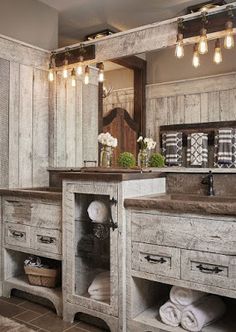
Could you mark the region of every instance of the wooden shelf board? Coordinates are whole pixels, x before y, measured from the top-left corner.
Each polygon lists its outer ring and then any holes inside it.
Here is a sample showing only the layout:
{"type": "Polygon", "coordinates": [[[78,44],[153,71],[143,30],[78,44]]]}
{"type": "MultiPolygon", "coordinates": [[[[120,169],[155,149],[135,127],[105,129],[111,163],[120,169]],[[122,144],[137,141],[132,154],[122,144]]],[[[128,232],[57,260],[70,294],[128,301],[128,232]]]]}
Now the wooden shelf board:
{"type": "MultiPolygon", "coordinates": [[[[186,332],[186,330],[181,327],[175,327],[169,326],[161,322],[159,314],[159,309],[158,305],[153,307],[149,308],[134,318],[135,322],[147,325],[151,327],[160,329],[161,331],[176,332],[186,332]]],[[[235,332],[236,321],[235,310],[232,313],[228,312],[223,318],[216,322],[211,324],[212,325],[207,326],[202,329],[202,332],[235,332]]]]}
{"type": "Polygon", "coordinates": [[[27,292],[31,294],[51,299],[51,297],[57,298],[59,300],[63,299],[62,298],[62,289],[60,288],[50,288],[39,286],[37,286],[29,284],[28,280],[26,275],[21,275],[21,276],[9,278],[3,282],[6,283],[14,288],[27,292]]]}

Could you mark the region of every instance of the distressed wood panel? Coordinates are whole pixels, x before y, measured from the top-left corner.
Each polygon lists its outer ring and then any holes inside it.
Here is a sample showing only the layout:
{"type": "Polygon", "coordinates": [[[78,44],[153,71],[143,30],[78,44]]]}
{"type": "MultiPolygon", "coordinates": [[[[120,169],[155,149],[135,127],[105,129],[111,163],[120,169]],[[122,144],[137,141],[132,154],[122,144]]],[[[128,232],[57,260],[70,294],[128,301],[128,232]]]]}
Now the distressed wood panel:
{"type": "Polygon", "coordinates": [[[25,65],[20,65],[20,98],[19,121],[19,184],[21,187],[26,186],[32,186],[32,130],[32,125],[33,87],[33,68],[25,65]]]}
{"type": "Polygon", "coordinates": [[[98,86],[90,84],[88,85],[83,85],[83,92],[82,96],[83,104],[83,116],[82,120],[83,126],[83,160],[98,160],[98,144],[97,140],[98,132],[98,86]]]}
{"type": "Polygon", "coordinates": [[[71,86],[71,81],[69,80],[67,81],[66,90],[66,115],[65,113],[66,119],[65,118],[66,126],[66,166],[71,167],[75,166],[75,146],[76,144],[75,139],[76,133],[75,135],[76,130],[75,126],[76,122],[75,123],[76,115],[75,117],[76,111],[76,88],[71,86]]]}
{"type": "Polygon", "coordinates": [[[61,75],[57,75],[56,106],[57,106],[56,111],[56,141],[54,142],[56,147],[56,167],[65,166],[66,158],[66,126],[65,122],[66,106],[66,82],[62,77],[61,75]]]}
{"type": "Polygon", "coordinates": [[[208,108],[208,120],[209,122],[214,121],[219,121],[220,119],[220,102],[219,98],[220,96],[218,91],[214,92],[210,92],[208,96],[208,103],[209,101],[208,108]]]}
{"type": "Polygon", "coordinates": [[[200,95],[198,94],[191,94],[185,96],[185,123],[196,123],[200,122],[200,95]]]}
{"type": "Polygon", "coordinates": [[[32,148],[33,152],[32,165],[33,170],[32,180],[33,186],[48,186],[48,174],[47,170],[48,164],[48,132],[49,114],[48,110],[49,96],[47,73],[48,72],[36,69],[34,71],[33,98],[33,105],[32,128],[32,139],[33,144],[32,148]]]}
{"type": "Polygon", "coordinates": [[[10,68],[9,61],[0,58],[0,145],[1,149],[0,160],[0,186],[4,187],[8,186],[8,175],[9,177],[8,170],[8,146],[9,142],[8,131],[8,118],[9,96],[9,82],[10,68]]]}
{"type": "Polygon", "coordinates": [[[75,95],[76,101],[76,111],[75,118],[76,130],[76,134],[75,159],[75,164],[78,168],[79,167],[83,165],[83,153],[82,155],[83,147],[83,128],[82,117],[83,119],[82,110],[83,112],[82,105],[82,93],[83,85],[82,81],[78,80],[77,82],[76,93],[76,97],[75,95]]]}
{"type": "Polygon", "coordinates": [[[9,106],[9,188],[15,188],[19,186],[19,109],[20,97],[19,93],[20,89],[20,65],[14,62],[10,62],[10,83],[9,106]]]}

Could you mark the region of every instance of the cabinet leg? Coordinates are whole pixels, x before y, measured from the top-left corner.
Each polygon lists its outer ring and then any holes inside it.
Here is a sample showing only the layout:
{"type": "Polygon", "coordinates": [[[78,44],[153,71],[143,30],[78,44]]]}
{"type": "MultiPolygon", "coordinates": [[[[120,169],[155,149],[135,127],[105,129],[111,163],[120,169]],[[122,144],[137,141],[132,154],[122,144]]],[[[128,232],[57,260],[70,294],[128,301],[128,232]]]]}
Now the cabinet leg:
{"type": "Polygon", "coordinates": [[[64,302],[63,305],[63,320],[66,322],[73,323],[74,321],[75,312],[74,312],[73,308],[74,306],[67,302],[64,302]]]}

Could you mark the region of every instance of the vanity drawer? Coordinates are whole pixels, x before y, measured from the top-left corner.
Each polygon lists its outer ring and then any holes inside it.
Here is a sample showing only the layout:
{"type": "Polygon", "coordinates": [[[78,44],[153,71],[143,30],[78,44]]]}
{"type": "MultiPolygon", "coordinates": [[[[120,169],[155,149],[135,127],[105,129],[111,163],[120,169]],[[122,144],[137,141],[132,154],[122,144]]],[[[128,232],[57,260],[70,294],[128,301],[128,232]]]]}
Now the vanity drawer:
{"type": "Polygon", "coordinates": [[[164,276],[172,277],[178,279],[180,278],[180,249],[173,248],[161,246],[138,243],[132,242],[132,252],[131,259],[132,269],[138,271],[164,276]]]}
{"type": "Polygon", "coordinates": [[[202,284],[224,288],[229,289],[236,289],[236,256],[229,256],[217,254],[202,252],[181,250],[181,279],[196,282],[202,284]]]}
{"type": "Polygon", "coordinates": [[[62,211],[61,204],[54,202],[43,203],[39,202],[34,202],[32,203],[31,224],[32,226],[55,229],[61,230],[62,226],[62,211]]]}
{"type": "Polygon", "coordinates": [[[31,230],[31,248],[44,252],[59,254],[61,254],[62,250],[61,236],[61,232],[57,230],[52,230],[41,228],[36,227],[32,227],[31,230]]]}
{"type": "Polygon", "coordinates": [[[228,255],[236,255],[236,223],[233,218],[229,218],[225,217],[221,219],[217,216],[209,216],[209,218],[205,217],[164,214],[160,213],[140,213],[136,212],[131,214],[131,241],[138,242],[161,245],[169,247],[175,247],[183,249],[217,252],[228,255]]]}
{"type": "Polygon", "coordinates": [[[10,223],[6,223],[5,226],[5,234],[4,236],[5,240],[5,244],[17,246],[25,248],[29,248],[30,246],[30,227],[25,225],[16,224],[10,223]]]}
{"type": "Polygon", "coordinates": [[[23,224],[29,224],[31,219],[31,211],[32,205],[30,201],[26,201],[15,198],[13,199],[7,199],[3,201],[3,221],[5,222],[9,222],[23,224]]]}

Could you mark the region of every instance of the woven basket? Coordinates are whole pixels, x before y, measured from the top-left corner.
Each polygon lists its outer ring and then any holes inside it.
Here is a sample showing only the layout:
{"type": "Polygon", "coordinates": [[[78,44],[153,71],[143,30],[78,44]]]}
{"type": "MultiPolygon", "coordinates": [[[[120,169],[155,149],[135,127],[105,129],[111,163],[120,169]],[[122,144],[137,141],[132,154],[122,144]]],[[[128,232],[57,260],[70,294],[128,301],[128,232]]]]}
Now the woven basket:
{"type": "Polygon", "coordinates": [[[50,288],[54,288],[56,287],[58,278],[59,270],[57,269],[40,268],[36,267],[29,266],[25,266],[24,268],[30,284],[33,285],[46,287],[50,288]]]}

